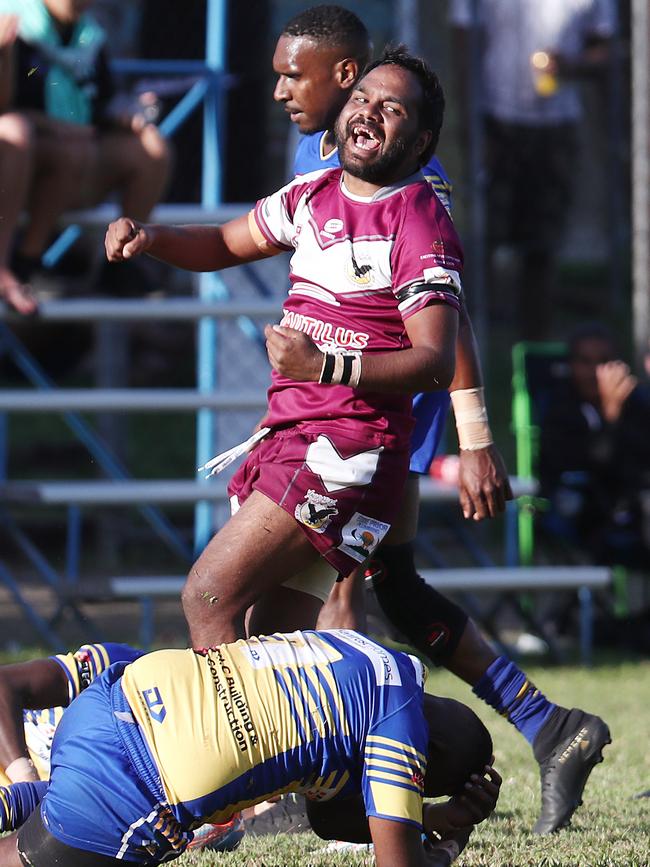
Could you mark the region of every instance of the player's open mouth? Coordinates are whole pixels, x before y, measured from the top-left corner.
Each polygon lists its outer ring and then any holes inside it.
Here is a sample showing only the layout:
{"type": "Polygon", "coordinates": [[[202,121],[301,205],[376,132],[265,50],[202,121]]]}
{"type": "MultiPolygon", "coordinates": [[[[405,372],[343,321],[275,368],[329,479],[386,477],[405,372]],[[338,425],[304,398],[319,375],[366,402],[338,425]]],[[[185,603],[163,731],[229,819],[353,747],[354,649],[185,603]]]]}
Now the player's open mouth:
{"type": "Polygon", "coordinates": [[[369,126],[357,123],[351,126],[350,134],[356,147],[362,150],[369,151],[377,151],[381,146],[381,141],[369,126]]]}

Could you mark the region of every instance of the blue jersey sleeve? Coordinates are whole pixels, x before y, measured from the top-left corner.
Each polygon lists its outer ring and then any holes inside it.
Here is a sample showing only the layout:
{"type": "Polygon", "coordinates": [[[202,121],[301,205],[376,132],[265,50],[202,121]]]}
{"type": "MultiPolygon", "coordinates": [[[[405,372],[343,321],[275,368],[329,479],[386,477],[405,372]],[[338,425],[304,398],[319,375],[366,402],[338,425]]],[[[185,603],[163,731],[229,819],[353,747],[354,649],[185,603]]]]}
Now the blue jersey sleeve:
{"type": "Polygon", "coordinates": [[[62,654],[50,657],[61,666],[67,677],[69,702],[71,702],[104,671],[115,662],[122,662],[129,663],[143,655],[143,651],[139,650],[127,644],[110,643],[82,645],[76,653],[62,654]]]}
{"type": "Polygon", "coordinates": [[[422,694],[420,690],[391,714],[385,716],[369,730],[365,743],[362,789],[367,815],[412,824],[422,828],[422,805],[426,756],[427,735],[426,726],[422,711],[422,694]]]}
{"type": "Polygon", "coordinates": [[[452,207],[452,184],[441,163],[435,156],[432,156],[427,164],[423,167],[422,172],[427,180],[433,187],[438,197],[450,216],[452,207]]]}

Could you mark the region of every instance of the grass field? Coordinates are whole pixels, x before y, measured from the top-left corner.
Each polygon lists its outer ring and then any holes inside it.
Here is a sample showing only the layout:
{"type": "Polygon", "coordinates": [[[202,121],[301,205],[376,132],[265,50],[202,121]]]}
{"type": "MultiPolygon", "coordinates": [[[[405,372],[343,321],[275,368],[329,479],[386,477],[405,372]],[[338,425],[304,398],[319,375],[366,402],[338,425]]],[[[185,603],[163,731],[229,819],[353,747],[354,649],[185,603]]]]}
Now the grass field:
{"type": "MultiPolygon", "coordinates": [[[[650,788],[650,661],[600,665],[590,670],[582,668],[525,668],[536,684],[557,702],[595,711],[608,721],[614,741],[605,751],[605,762],[595,768],[586,789],[584,806],[576,813],[571,828],[551,837],[539,838],[529,833],[539,809],[539,778],[530,748],[514,729],[472,696],[468,689],[448,674],[435,672],[429,677],[429,689],[463,700],[472,706],[490,729],[495,745],[496,765],[505,780],[496,814],[473,835],[473,839],[457,863],[469,867],[641,867],[650,864],[650,799],[633,800],[634,795],[650,788]]],[[[310,832],[245,838],[237,852],[220,855],[204,853],[183,855],[178,867],[220,865],[232,867],[316,867],[320,865],[372,865],[372,854],[333,854],[322,851],[325,844],[310,832]]]]}

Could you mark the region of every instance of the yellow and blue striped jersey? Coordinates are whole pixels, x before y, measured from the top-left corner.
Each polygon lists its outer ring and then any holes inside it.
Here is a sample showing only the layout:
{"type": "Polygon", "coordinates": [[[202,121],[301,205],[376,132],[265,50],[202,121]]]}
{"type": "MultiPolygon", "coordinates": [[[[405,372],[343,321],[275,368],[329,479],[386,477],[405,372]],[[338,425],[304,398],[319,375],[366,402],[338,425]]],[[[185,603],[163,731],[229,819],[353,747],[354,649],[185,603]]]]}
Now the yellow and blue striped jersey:
{"type": "Polygon", "coordinates": [[[147,766],[161,782],[165,800],[183,827],[192,827],[204,820],[223,821],[237,811],[283,792],[299,792],[318,801],[362,792],[368,815],[420,825],[428,730],[422,711],[424,666],[415,658],[386,648],[351,630],[333,630],[321,632],[304,631],[243,640],[199,653],[191,650],[165,650],[146,655],[125,669],[123,676],[112,687],[112,704],[125,744],[137,769],[147,766]],[[131,715],[137,726],[127,724],[131,715]]]}
{"type": "MultiPolygon", "coordinates": [[[[72,701],[104,671],[115,662],[129,662],[143,655],[141,651],[124,644],[106,643],[82,645],[75,653],[62,654],[50,657],[61,666],[66,675],[68,686],[68,704],[72,701]]],[[[26,744],[31,758],[41,779],[49,779],[51,746],[55,731],[64,711],[64,706],[39,710],[23,710],[23,721],[26,744]]],[[[0,785],[8,785],[10,781],[6,776],[4,769],[0,767],[0,785]]]]}

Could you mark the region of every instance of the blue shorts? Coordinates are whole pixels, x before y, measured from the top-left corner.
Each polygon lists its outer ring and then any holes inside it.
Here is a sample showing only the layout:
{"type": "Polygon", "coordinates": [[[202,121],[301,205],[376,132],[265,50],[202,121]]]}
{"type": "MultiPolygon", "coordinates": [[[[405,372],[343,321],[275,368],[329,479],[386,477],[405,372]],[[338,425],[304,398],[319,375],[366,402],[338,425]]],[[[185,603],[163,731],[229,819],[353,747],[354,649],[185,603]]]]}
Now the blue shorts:
{"type": "Polygon", "coordinates": [[[68,846],[144,865],[157,864],[182,852],[192,835],[183,833],[167,805],[159,778],[152,773],[149,761],[143,775],[141,767],[136,768],[130,753],[125,749],[125,739],[139,734],[134,722],[129,722],[129,709],[124,698],[116,715],[114,694],[122,695],[120,684],[115,684],[126,664],[117,662],[79,696],[64,713],[53,741],[50,784],[41,804],[41,818],[47,831],[68,846]]]}
{"type": "Polygon", "coordinates": [[[413,400],[413,413],[415,420],[415,425],[411,438],[410,471],[427,475],[432,461],[439,446],[445,428],[450,401],[448,391],[436,391],[416,394],[413,400]]]}

